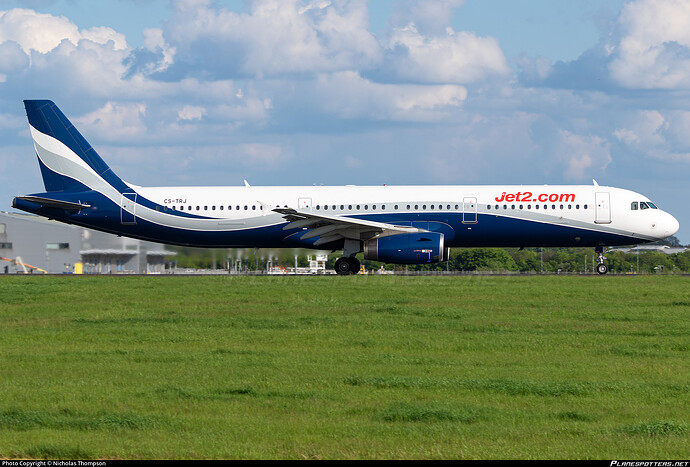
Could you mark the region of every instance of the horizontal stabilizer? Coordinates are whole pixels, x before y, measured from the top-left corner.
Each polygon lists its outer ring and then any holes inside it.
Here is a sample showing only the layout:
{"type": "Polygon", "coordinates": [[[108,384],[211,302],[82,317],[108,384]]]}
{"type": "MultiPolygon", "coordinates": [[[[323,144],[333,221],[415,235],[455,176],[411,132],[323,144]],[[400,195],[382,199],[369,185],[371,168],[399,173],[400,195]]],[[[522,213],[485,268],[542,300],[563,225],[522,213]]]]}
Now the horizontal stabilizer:
{"type": "Polygon", "coordinates": [[[23,196],[21,197],[16,197],[15,200],[17,199],[34,203],[38,204],[44,207],[54,208],[68,210],[78,210],[91,207],[90,205],[86,204],[71,202],[64,201],[40,197],[34,196],[23,196]]]}

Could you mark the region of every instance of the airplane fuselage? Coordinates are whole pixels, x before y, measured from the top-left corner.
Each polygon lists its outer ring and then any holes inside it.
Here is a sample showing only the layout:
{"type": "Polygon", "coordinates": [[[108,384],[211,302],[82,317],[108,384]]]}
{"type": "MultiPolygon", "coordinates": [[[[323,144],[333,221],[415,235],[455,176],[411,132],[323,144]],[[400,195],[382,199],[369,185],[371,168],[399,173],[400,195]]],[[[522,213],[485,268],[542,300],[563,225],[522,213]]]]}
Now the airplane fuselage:
{"type": "MultiPolygon", "coordinates": [[[[202,247],[311,247],[318,238],[300,239],[304,231],[284,231],[285,219],[274,208],[293,208],[300,211],[414,227],[443,233],[448,247],[473,246],[531,247],[542,246],[608,246],[650,242],[672,235],[677,229],[670,215],[658,209],[631,209],[632,203],[651,203],[648,198],[632,191],[602,186],[339,186],[267,187],[133,187],[130,193],[116,193],[111,199],[96,191],[77,192],[71,198],[92,207],[69,211],[34,206],[33,211],[59,220],[120,234],[165,243],[202,247]]],[[[338,245],[321,245],[322,248],[338,248],[338,245]]]]}

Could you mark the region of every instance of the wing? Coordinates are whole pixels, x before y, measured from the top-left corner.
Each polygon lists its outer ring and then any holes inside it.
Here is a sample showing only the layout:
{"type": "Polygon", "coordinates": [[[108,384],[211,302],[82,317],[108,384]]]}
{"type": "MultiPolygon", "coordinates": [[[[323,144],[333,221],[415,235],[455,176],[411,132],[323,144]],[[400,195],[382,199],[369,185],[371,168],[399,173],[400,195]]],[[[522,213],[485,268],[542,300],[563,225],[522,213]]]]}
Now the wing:
{"type": "Polygon", "coordinates": [[[426,231],[415,227],[402,226],[342,216],[333,216],[321,214],[315,214],[309,211],[305,211],[288,208],[277,208],[272,210],[281,214],[289,223],[282,230],[301,229],[306,228],[310,229],[299,238],[303,240],[320,237],[314,244],[316,246],[343,239],[366,240],[375,236],[385,236],[403,233],[414,233],[426,231]]]}

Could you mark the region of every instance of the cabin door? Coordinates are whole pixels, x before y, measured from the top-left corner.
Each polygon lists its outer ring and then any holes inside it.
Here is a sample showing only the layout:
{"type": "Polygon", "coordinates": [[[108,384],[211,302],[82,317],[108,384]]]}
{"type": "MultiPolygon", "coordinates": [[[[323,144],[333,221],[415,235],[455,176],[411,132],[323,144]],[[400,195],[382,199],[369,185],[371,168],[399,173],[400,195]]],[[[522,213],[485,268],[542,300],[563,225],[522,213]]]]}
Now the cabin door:
{"type": "Polygon", "coordinates": [[[121,225],[132,225],[136,224],[136,201],[137,193],[123,193],[121,199],[121,225]]]}
{"type": "Polygon", "coordinates": [[[473,223],[477,223],[477,197],[464,197],[463,200],[463,218],[462,222],[465,224],[473,223]]]}
{"type": "Polygon", "coordinates": [[[611,223],[610,195],[610,193],[606,192],[595,192],[595,223],[600,224],[607,224],[611,223]]]}

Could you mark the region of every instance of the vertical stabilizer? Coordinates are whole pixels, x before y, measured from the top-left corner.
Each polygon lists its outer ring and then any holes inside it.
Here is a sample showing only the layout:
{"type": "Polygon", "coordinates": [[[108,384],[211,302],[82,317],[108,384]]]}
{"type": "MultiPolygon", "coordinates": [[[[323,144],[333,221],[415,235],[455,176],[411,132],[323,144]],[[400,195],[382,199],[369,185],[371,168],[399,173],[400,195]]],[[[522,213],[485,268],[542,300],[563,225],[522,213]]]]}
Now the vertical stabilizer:
{"type": "Polygon", "coordinates": [[[25,100],[24,103],[36,152],[38,157],[46,192],[65,191],[81,191],[98,188],[106,184],[122,193],[129,190],[126,184],[118,177],[113,172],[55,104],[49,100],[25,100]]]}

